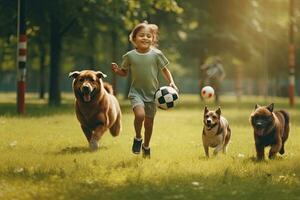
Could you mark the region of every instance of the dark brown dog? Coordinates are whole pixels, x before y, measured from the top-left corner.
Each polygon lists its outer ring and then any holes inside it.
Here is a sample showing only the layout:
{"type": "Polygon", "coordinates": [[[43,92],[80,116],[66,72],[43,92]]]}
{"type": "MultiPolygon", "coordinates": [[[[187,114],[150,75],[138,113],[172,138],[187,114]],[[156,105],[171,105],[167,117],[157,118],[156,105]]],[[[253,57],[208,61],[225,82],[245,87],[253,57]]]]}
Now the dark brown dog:
{"type": "Polygon", "coordinates": [[[273,103],[267,106],[262,106],[256,105],[253,113],[251,114],[250,119],[251,124],[254,129],[255,147],[256,147],[257,157],[258,160],[263,160],[265,155],[264,154],[264,148],[267,146],[271,146],[268,158],[273,159],[276,155],[278,151],[281,155],[285,153],[284,144],[288,138],[289,134],[289,116],[287,112],[283,110],[273,111],[274,107],[273,103]]]}
{"type": "Polygon", "coordinates": [[[69,73],[69,77],[74,78],[73,83],[73,90],[76,98],[75,101],[76,116],[87,139],[92,150],[96,150],[99,146],[98,142],[107,129],[109,129],[112,136],[118,136],[122,129],[121,118],[122,116],[120,107],[118,102],[112,92],[112,87],[107,83],[103,83],[102,78],[106,77],[106,75],[100,71],[85,70],[81,71],[75,71],[69,73]]]}

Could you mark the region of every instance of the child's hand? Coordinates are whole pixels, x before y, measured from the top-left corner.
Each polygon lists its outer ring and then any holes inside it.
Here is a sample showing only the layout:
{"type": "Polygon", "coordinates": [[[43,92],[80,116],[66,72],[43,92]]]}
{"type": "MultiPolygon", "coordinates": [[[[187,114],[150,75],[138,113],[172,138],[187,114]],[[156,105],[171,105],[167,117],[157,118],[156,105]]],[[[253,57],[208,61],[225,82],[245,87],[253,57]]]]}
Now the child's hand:
{"type": "Polygon", "coordinates": [[[113,72],[117,72],[119,69],[118,65],[115,63],[111,63],[111,67],[113,72]]]}
{"type": "Polygon", "coordinates": [[[169,86],[173,88],[178,92],[179,92],[179,90],[175,84],[174,82],[170,83],[169,86]]]}
{"type": "Polygon", "coordinates": [[[125,70],[121,68],[120,69],[116,63],[111,63],[111,67],[112,71],[118,75],[123,76],[123,77],[127,76],[127,70],[125,70]]]}

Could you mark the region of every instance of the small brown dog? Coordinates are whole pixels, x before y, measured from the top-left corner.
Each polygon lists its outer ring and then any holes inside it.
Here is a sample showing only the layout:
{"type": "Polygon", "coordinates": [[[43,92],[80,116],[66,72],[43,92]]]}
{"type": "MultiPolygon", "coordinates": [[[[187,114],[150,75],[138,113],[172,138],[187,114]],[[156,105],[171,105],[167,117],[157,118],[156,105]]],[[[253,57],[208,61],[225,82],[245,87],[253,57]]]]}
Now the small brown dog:
{"type": "Polygon", "coordinates": [[[283,110],[273,111],[274,107],[274,103],[269,104],[271,105],[265,106],[260,106],[256,104],[254,112],[250,115],[250,122],[254,130],[255,145],[257,154],[257,160],[263,160],[265,156],[264,153],[264,148],[267,146],[271,146],[268,158],[273,159],[276,155],[278,151],[281,155],[285,153],[284,144],[288,138],[289,134],[289,116],[287,112],[283,110]]]}
{"type": "Polygon", "coordinates": [[[100,71],[84,70],[82,71],[75,71],[69,73],[69,77],[74,78],[73,83],[73,91],[75,95],[75,104],[76,114],[77,118],[86,137],[92,150],[96,150],[99,146],[98,142],[107,129],[109,129],[112,136],[118,136],[122,129],[121,118],[122,116],[120,107],[118,101],[113,94],[111,85],[107,83],[103,83],[102,78],[106,77],[106,75],[100,71]]]}
{"type": "Polygon", "coordinates": [[[207,107],[208,106],[205,106],[204,113],[204,120],[203,118],[204,126],[202,135],[202,139],[206,157],[209,157],[209,147],[215,148],[213,153],[217,156],[218,152],[222,150],[224,154],[225,153],[227,152],[227,146],[229,142],[231,135],[231,129],[230,129],[228,121],[222,116],[221,115],[221,110],[220,106],[216,111],[209,111],[207,107]]]}

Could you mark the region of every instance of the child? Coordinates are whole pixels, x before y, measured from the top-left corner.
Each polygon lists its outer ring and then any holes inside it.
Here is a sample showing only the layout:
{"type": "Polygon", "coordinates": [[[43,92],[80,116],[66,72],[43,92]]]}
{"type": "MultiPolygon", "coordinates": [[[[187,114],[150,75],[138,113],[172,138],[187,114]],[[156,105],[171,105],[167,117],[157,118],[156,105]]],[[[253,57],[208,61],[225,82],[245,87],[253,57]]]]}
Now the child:
{"type": "Polygon", "coordinates": [[[112,71],[121,76],[127,76],[129,70],[132,76],[132,80],[130,90],[128,96],[131,101],[132,106],[135,117],[134,120],[135,136],[133,141],[132,150],[133,154],[139,154],[142,147],[143,158],[150,158],[150,148],[149,146],[153,128],[153,124],[156,111],[156,105],[154,101],[154,93],[159,87],[158,75],[161,70],[164,78],[168,81],[170,86],[174,88],[178,91],[171,74],[167,67],[169,62],[162,52],[156,48],[158,40],[158,27],[154,24],[149,24],[145,22],[139,24],[134,28],[129,36],[130,42],[134,45],[135,49],[128,52],[123,56],[123,61],[120,69],[116,63],[112,63],[112,71]],[[144,136],[144,142],[142,145],[142,138],[141,131],[143,124],[145,129],[144,136]]]}
{"type": "Polygon", "coordinates": [[[209,61],[209,60],[201,66],[201,69],[204,74],[205,79],[205,83],[211,86],[215,89],[215,103],[217,104],[219,103],[221,84],[226,75],[225,71],[222,64],[221,60],[219,57],[215,57],[212,61],[209,61]]]}

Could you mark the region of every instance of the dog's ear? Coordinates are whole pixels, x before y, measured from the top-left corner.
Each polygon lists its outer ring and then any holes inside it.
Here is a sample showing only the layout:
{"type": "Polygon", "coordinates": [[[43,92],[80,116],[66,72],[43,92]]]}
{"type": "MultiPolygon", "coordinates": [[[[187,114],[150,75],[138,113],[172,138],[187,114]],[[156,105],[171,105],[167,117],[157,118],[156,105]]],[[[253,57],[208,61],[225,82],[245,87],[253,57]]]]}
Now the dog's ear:
{"type": "Polygon", "coordinates": [[[72,71],[74,72],[70,72],[68,77],[71,78],[71,77],[75,79],[77,77],[78,77],[79,74],[80,76],[80,72],[78,71],[72,71]]]}
{"type": "Polygon", "coordinates": [[[204,114],[205,114],[210,111],[208,109],[206,105],[204,109],[204,114]]]}
{"type": "Polygon", "coordinates": [[[216,112],[220,117],[221,113],[221,108],[219,106],[218,109],[217,108],[216,112]]]}
{"type": "Polygon", "coordinates": [[[100,78],[106,78],[107,76],[107,75],[100,71],[97,71],[96,74],[97,77],[100,78]]]}
{"type": "Polygon", "coordinates": [[[267,106],[267,109],[271,112],[273,112],[274,107],[274,103],[271,103],[271,104],[267,106]]]}
{"type": "Polygon", "coordinates": [[[262,107],[260,105],[256,104],[255,107],[256,110],[257,108],[262,107]]]}

